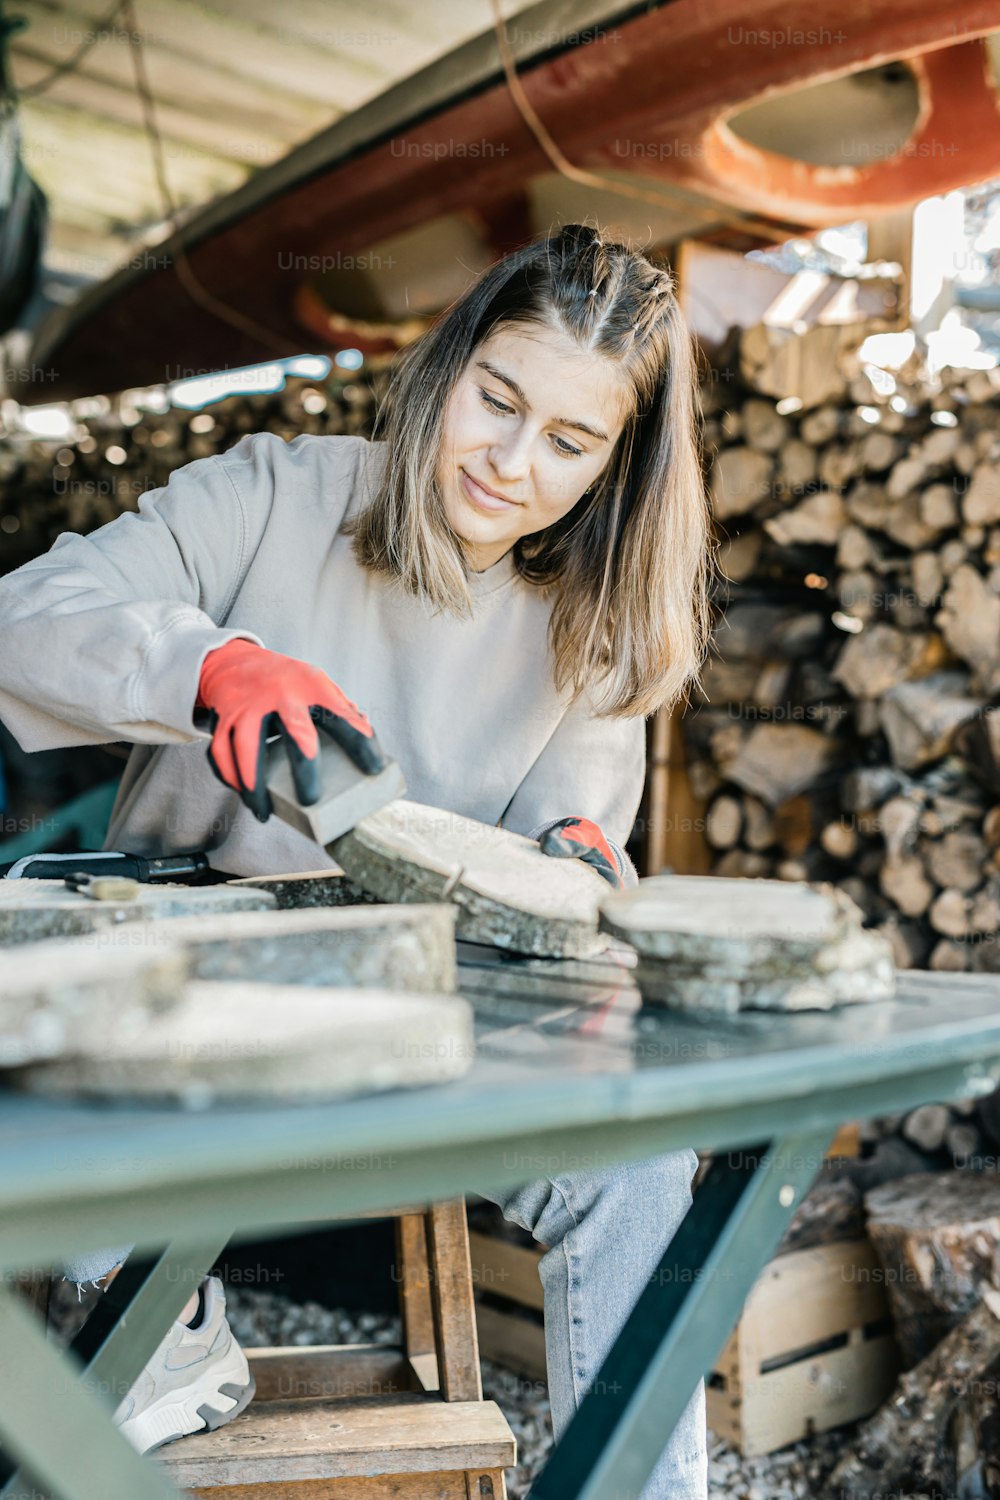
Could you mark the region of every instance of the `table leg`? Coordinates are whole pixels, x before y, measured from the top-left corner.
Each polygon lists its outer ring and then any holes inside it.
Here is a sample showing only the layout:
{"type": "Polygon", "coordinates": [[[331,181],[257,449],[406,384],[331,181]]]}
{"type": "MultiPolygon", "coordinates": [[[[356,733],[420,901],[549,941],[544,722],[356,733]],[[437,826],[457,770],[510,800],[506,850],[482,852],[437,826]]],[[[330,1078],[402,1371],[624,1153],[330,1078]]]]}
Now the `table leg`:
{"type": "Polygon", "coordinates": [[[529,1491],[529,1500],[636,1500],[698,1383],[725,1344],[753,1284],[775,1250],[794,1211],[817,1174],[833,1132],[827,1129],[792,1135],[716,1157],[694,1197],[693,1203],[566,1431],[529,1491]]]}
{"type": "MultiPolygon", "coordinates": [[[[97,1304],[67,1352],[46,1341],[44,1326],[8,1288],[0,1287],[0,1443],[34,1477],[31,1500],[43,1500],[38,1485],[65,1500],[153,1500],[177,1500],[177,1490],[111,1426],[110,1416],[227,1242],[229,1236],[188,1244],[173,1242],[157,1260],[127,1261],[97,1304]]],[[[0,1481],[5,1495],[17,1495],[26,1481],[0,1452],[0,1481]]]]}

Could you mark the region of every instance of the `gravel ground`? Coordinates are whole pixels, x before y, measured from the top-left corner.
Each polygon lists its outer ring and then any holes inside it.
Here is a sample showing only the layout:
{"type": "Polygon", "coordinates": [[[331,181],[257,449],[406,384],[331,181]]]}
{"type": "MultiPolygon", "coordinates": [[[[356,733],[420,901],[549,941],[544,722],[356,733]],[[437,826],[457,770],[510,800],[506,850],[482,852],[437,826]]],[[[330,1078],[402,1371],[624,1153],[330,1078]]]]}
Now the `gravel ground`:
{"type": "MultiPolygon", "coordinates": [[[[244,1345],[358,1343],[396,1344],[401,1336],[396,1318],[328,1309],[313,1301],[298,1305],[275,1293],[231,1286],[226,1291],[228,1320],[238,1341],[244,1345]]],[[[710,1500],[815,1500],[821,1475],[832,1467],[851,1429],[843,1428],[768,1456],[746,1460],[724,1441],[710,1437],[710,1500]]],[[[546,1390],[537,1382],[522,1379],[490,1360],[482,1360],[484,1396],[497,1402],[510,1424],[517,1440],[518,1466],[506,1476],[510,1500],[520,1500],[551,1447],[550,1413],[546,1390]]],[[[911,1500],[904,1495],[893,1500],[911,1500]]]]}
{"type": "MultiPolygon", "coordinates": [[[[327,1308],[314,1301],[296,1303],[277,1293],[229,1284],[226,1288],[227,1314],[235,1337],[244,1346],[374,1343],[392,1345],[401,1340],[398,1318],[327,1308]]],[[[856,1430],[853,1424],[760,1458],[744,1458],[724,1441],[709,1435],[709,1500],[818,1500],[823,1480],[856,1430]]],[[[523,1379],[489,1360],[482,1360],[484,1396],[497,1402],[509,1422],[517,1440],[518,1466],[506,1476],[510,1500],[521,1500],[552,1444],[548,1396],[541,1383],[523,1379]]],[[[85,1287],[82,1302],[68,1283],[55,1282],[50,1324],[59,1343],[72,1336],[100,1293],[85,1287]]],[[[893,1500],[923,1500],[919,1495],[893,1494],[893,1500]]]]}

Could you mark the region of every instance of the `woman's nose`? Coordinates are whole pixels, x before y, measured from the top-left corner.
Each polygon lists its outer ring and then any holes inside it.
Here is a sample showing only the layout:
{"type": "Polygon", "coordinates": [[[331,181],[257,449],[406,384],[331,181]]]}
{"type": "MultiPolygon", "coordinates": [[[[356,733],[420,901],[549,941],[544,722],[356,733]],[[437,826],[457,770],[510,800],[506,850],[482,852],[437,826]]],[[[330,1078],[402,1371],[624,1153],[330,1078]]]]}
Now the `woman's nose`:
{"type": "Polygon", "coordinates": [[[490,450],[490,462],[499,479],[517,479],[527,473],[529,466],[529,440],[527,434],[511,434],[504,442],[495,444],[490,450]]]}

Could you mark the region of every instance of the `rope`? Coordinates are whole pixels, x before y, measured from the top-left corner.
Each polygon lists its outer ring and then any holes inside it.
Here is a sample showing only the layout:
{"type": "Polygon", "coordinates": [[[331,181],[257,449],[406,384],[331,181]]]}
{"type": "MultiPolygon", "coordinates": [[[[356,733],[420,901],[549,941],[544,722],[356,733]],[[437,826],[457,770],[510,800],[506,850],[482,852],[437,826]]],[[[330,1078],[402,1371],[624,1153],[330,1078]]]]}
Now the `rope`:
{"type": "Polygon", "coordinates": [[[162,136],[157,123],[155,101],[147,76],[143,42],[137,25],[133,0],[120,0],[120,9],[126,17],[135,84],[142,108],[144,125],[150,146],[158,189],[166,211],[164,216],[170,226],[170,232],[165,242],[180,283],[197,306],[285,357],[288,350],[288,340],[219,298],[209,291],[195,274],[185,251],[179,241],[180,227],[178,219],[179,211],[172,194],[166,174],[162,136]]]}

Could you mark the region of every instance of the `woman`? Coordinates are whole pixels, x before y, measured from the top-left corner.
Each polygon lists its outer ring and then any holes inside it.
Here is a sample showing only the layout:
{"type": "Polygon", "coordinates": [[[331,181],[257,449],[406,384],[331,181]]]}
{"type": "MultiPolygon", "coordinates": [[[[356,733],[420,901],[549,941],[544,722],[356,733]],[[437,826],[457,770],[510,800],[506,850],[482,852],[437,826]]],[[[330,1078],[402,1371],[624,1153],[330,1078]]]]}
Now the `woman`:
{"type": "MultiPolygon", "coordinates": [[[[494,264],[399,362],[371,444],[362,438],[247,436],[226,454],[188,464],[127,514],[87,537],[63,534],[48,553],[0,581],[0,714],[26,750],[123,739],[134,741],[105,846],[144,854],[210,849],[214,868],[235,875],[317,868],[317,846],[271,817],[263,773],[266,736],[281,733],[302,801],[316,800],[317,727],[335,736],[366,772],[379,769],[384,747],[400,761],[410,798],[538,838],[549,854],[585,857],[616,885],[638,879],[623,849],[644,787],[645,716],[676,699],[701,668],[707,636],[708,514],[697,449],[691,344],[667,273],[590,226],[570,225],[494,264]]],[[[540,1262],[554,1431],[562,1432],[688,1207],[696,1154],[689,1150],[608,1169],[542,1179],[493,1200],[550,1249],[540,1262]]],[[[133,1443],[144,1449],[233,1417],[253,1394],[241,1352],[227,1333],[220,1283],[209,1277],[117,1413],[133,1443]],[[186,1362],[188,1386],[167,1367],[186,1362]]],[[[707,1492],[703,1388],[700,1384],[643,1494],[646,1500],[694,1500],[707,1492]]],[[[126,1249],[65,1268],[78,1281],[112,1275],[126,1249]]]]}

